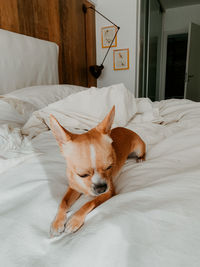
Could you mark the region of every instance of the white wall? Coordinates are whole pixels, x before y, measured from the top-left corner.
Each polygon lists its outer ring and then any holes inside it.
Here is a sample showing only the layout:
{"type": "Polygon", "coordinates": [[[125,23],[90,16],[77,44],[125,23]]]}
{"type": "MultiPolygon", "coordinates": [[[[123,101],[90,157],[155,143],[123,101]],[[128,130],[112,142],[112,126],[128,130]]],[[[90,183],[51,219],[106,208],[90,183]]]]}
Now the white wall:
{"type": "Polygon", "coordinates": [[[164,31],[172,31],[181,33],[188,32],[189,27],[189,23],[192,22],[197,23],[195,24],[200,24],[200,5],[191,5],[193,6],[188,6],[175,8],[169,9],[166,10],[165,18],[164,31]]]}
{"type": "MultiPolygon", "coordinates": [[[[118,33],[117,47],[111,49],[106,60],[104,64],[104,69],[101,76],[99,78],[97,83],[98,87],[108,86],[109,84],[124,83],[127,88],[134,92],[135,92],[136,74],[136,68],[137,60],[136,62],[137,50],[137,15],[136,17],[138,5],[139,0],[98,0],[96,5],[96,9],[101,12],[117,25],[121,27],[118,33]],[[129,70],[125,70],[113,71],[113,50],[122,48],[129,48],[129,60],[130,66],[129,70]]],[[[111,24],[96,13],[96,32],[97,54],[97,64],[100,65],[107,50],[106,48],[101,48],[101,28],[106,26],[110,26],[111,24]]]]}

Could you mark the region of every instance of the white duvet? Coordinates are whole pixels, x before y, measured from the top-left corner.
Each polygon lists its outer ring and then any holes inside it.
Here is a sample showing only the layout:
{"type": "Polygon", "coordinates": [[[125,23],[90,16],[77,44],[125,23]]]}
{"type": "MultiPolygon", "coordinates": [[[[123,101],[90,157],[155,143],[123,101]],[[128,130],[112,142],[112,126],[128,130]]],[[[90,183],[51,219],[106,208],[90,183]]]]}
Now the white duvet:
{"type": "Polygon", "coordinates": [[[31,148],[28,144],[28,138],[24,137],[21,133],[20,128],[28,118],[28,113],[24,112],[25,110],[29,111],[29,116],[35,110],[34,106],[29,103],[16,99],[8,97],[0,96],[0,174],[12,167],[20,163],[29,158],[33,153],[31,148]]]}
{"type": "MultiPolygon", "coordinates": [[[[53,266],[68,267],[119,267],[182,267],[186,266],[199,267],[200,263],[200,110],[200,104],[185,100],[171,100],[152,103],[146,99],[134,99],[122,86],[118,86],[118,91],[121,95],[117,108],[115,125],[121,124],[139,133],[146,143],[148,148],[146,161],[142,163],[137,163],[132,159],[128,159],[120,175],[114,182],[116,187],[117,195],[97,208],[89,214],[83,227],[76,233],[69,235],[64,234],[57,238],[50,239],[49,234],[50,224],[54,217],[59,203],[67,188],[67,180],[65,176],[65,164],[54,138],[48,128],[48,114],[52,113],[58,117],[65,126],[69,125],[69,130],[83,131],[97,122],[104,114],[115,102],[113,97],[107,103],[101,93],[98,98],[90,95],[85,91],[81,96],[82,101],[93,103],[92,110],[90,106],[77,105],[75,110],[66,107],[67,113],[63,112],[64,102],[76,103],[79,93],[59,104],[51,105],[33,116],[23,130],[30,136],[35,136],[29,145],[37,154],[25,162],[6,171],[0,177],[0,258],[1,266],[6,267],[18,266],[23,267],[49,267],[53,266]],[[95,101],[102,105],[103,114],[96,112],[95,101]],[[89,109],[91,114],[86,115],[89,109]],[[131,111],[125,114],[125,110],[131,111]]],[[[82,197],[72,208],[69,216],[86,201],[87,197],[82,197]]],[[[105,98],[108,93],[105,88],[105,98]]]]}
{"type": "Polygon", "coordinates": [[[16,90],[4,95],[0,95],[0,173],[4,172],[8,169],[21,163],[33,156],[36,152],[32,150],[31,145],[29,141],[30,137],[25,137],[21,132],[21,128],[26,122],[32,114],[35,111],[45,107],[52,103],[64,98],[72,94],[85,90],[86,88],[78,86],[70,85],[64,84],[66,85],[59,85],[37,86],[28,87],[16,90]]]}

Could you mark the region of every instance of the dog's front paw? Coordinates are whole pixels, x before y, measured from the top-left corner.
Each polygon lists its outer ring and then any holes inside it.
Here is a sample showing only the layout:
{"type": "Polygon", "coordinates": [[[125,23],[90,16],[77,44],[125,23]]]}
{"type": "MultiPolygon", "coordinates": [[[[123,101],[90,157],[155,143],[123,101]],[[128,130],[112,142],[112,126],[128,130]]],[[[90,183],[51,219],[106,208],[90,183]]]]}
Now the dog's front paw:
{"type": "Polygon", "coordinates": [[[50,229],[50,235],[51,237],[58,236],[62,233],[64,232],[66,220],[66,216],[64,219],[60,219],[56,218],[55,219],[52,223],[50,229]]]}
{"type": "Polygon", "coordinates": [[[76,232],[84,223],[84,219],[81,217],[77,215],[73,215],[69,220],[66,225],[65,232],[69,234],[72,233],[76,232]]]}
{"type": "Polygon", "coordinates": [[[137,163],[143,163],[141,162],[145,161],[145,156],[141,157],[138,157],[136,160],[137,163]]]}

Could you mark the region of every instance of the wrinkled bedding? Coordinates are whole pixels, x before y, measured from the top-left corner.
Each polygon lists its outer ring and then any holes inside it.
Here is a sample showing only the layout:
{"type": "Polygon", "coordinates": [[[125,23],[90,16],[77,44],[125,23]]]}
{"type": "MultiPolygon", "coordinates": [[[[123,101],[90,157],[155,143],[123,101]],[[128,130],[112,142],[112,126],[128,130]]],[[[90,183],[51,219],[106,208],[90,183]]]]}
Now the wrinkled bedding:
{"type": "Polygon", "coordinates": [[[53,85],[43,86],[45,85],[37,86],[33,86],[20,89],[16,90],[4,95],[0,95],[0,124],[8,124],[17,127],[17,126],[22,127],[30,117],[34,111],[44,108],[50,104],[60,100],[78,92],[80,92],[86,89],[85,87],[70,85],[53,85]]]}
{"type": "Polygon", "coordinates": [[[18,99],[7,97],[0,96],[0,174],[12,167],[23,162],[26,158],[28,159],[33,153],[32,149],[29,148],[28,142],[28,138],[24,137],[21,133],[20,129],[24,124],[24,122],[28,119],[27,114],[24,110],[28,110],[30,115],[35,110],[34,106],[28,103],[18,99]]]}
{"type": "Polygon", "coordinates": [[[0,173],[2,173],[11,167],[15,166],[23,162],[31,157],[35,153],[32,149],[28,138],[24,136],[21,131],[21,128],[27,121],[31,116],[34,111],[44,108],[50,104],[57,101],[67,97],[68,96],[75,93],[80,92],[86,89],[85,87],[70,85],[64,84],[66,85],[60,85],[36,86],[28,87],[16,90],[4,95],[0,95],[0,173]]]}
{"type": "MultiPolygon", "coordinates": [[[[200,244],[200,120],[200,104],[187,100],[170,100],[152,103],[149,99],[135,99],[122,85],[109,89],[104,88],[101,94],[93,89],[70,96],[33,114],[19,134],[29,141],[23,146],[36,154],[22,163],[5,170],[0,176],[0,261],[2,266],[38,267],[65,266],[76,267],[81,266],[86,267],[133,267],[146,267],[153,266],[157,267],[200,266],[199,248],[200,244]],[[49,238],[49,228],[62,197],[67,188],[67,179],[65,175],[65,163],[60,153],[56,142],[48,128],[48,117],[52,112],[62,124],[75,132],[81,132],[95,125],[115,103],[116,104],[116,118],[113,125],[126,127],[135,131],[143,138],[147,145],[147,154],[146,161],[142,163],[136,163],[134,159],[128,159],[119,176],[114,180],[117,195],[101,205],[87,216],[85,224],[78,232],[69,235],[65,234],[53,239],[49,238]],[[85,105],[75,105],[79,99],[84,99],[85,105]],[[120,96],[115,100],[114,93],[117,89],[120,96]]],[[[70,216],[89,198],[82,196],[67,215],[70,216]]]]}

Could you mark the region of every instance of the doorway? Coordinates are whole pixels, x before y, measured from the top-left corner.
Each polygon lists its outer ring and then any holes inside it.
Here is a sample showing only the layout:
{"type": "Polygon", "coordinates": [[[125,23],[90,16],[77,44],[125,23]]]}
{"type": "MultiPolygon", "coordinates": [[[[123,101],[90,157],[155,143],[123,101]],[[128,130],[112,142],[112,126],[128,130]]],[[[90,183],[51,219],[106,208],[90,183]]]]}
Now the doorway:
{"type": "Polygon", "coordinates": [[[184,98],[185,75],[186,66],[187,48],[188,38],[188,34],[186,33],[184,34],[168,35],[167,42],[167,56],[166,69],[165,90],[165,99],[178,98],[184,98]]]}
{"type": "Polygon", "coordinates": [[[190,0],[185,0],[184,5],[180,1],[154,0],[140,0],[141,5],[140,12],[140,37],[139,62],[138,95],[140,97],[148,97],[153,101],[175,98],[184,98],[196,101],[200,101],[200,55],[199,51],[200,43],[200,0],[196,1],[196,3],[192,5],[190,0]]]}

